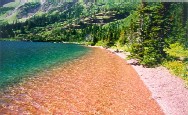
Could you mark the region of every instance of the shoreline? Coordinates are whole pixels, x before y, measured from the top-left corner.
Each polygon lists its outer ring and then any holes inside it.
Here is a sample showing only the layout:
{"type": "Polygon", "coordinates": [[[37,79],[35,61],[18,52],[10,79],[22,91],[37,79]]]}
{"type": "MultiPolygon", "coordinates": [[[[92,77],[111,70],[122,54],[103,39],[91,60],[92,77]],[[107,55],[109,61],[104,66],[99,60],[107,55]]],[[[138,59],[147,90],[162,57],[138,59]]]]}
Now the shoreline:
{"type": "MultiPolygon", "coordinates": [[[[140,78],[144,83],[149,90],[150,90],[152,94],[152,98],[155,99],[162,109],[165,114],[168,115],[176,115],[180,114],[183,115],[187,115],[188,113],[188,109],[187,111],[188,105],[188,99],[187,101],[188,94],[188,90],[185,86],[184,81],[180,78],[176,76],[171,74],[168,69],[162,66],[153,68],[146,68],[141,65],[137,65],[133,64],[136,63],[136,60],[133,59],[129,60],[124,60],[133,67],[138,74],[140,78]]],[[[112,49],[109,48],[105,50],[107,50],[115,54],[121,58],[126,59],[127,55],[127,53],[123,52],[118,53],[116,52],[112,49]]],[[[99,48],[106,49],[102,47],[101,47],[99,48]]]]}
{"type": "MultiPolygon", "coordinates": [[[[66,64],[66,66],[60,66],[52,70],[41,73],[30,79],[24,83],[14,87],[10,88],[10,91],[6,91],[7,95],[0,94],[1,99],[4,103],[3,98],[10,101],[11,103],[7,105],[5,104],[2,106],[9,107],[13,102],[13,107],[17,102],[22,103],[28,103],[28,99],[31,107],[37,108],[37,111],[34,109],[31,110],[36,112],[39,111],[43,113],[51,113],[51,110],[48,110],[49,107],[42,105],[49,102],[48,101],[42,98],[42,103],[38,99],[51,95],[54,99],[54,95],[52,91],[57,93],[55,96],[59,96],[59,91],[66,95],[68,94],[63,89],[69,89],[71,84],[72,90],[76,90],[74,88],[78,89],[82,96],[77,98],[81,100],[86,93],[88,96],[88,89],[96,85],[92,83],[96,80],[99,83],[105,79],[106,80],[113,76],[113,77],[114,81],[110,81],[110,82],[106,84],[107,86],[113,82],[117,81],[119,79],[116,72],[124,71],[127,71],[125,75],[121,75],[124,76],[126,82],[120,85],[116,90],[122,95],[123,94],[118,91],[127,89],[126,93],[130,90],[136,90],[136,92],[131,92],[128,94],[135,94],[141,91],[140,97],[144,99],[144,94],[145,90],[149,90],[150,96],[145,100],[155,100],[160,107],[162,113],[163,112],[167,115],[178,115],[176,114],[186,115],[188,111],[186,109],[188,106],[188,100],[185,98],[188,97],[188,90],[184,88],[183,83],[181,79],[171,75],[167,69],[163,67],[151,68],[146,68],[137,65],[133,65],[134,60],[124,60],[127,55],[123,52],[119,53],[116,52],[112,49],[106,49],[102,47],[94,46],[86,46],[93,48],[93,51],[81,57],[80,59],[76,59],[66,64]],[[128,79],[134,79],[130,77],[130,71],[132,71],[131,76],[138,76],[139,83],[130,81],[128,82],[125,76],[128,75],[128,79]],[[101,80],[98,81],[98,77],[96,76],[101,76],[101,80]],[[69,84],[70,80],[77,81],[69,84]],[[105,60],[104,57],[99,57],[105,54],[105,60]],[[140,91],[140,87],[145,89],[140,91]],[[77,87],[76,85],[84,89],[84,90],[77,87]],[[95,49],[101,49],[101,51],[98,51],[95,49]],[[5,97],[11,97],[10,100],[5,97]],[[99,53],[95,54],[96,50],[99,53]],[[127,84],[132,86],[130,88],[127,84]],[[117,70],[115,73],[112,71],[117,70]],[[43,102],[43,100],[47,101],[48,102],[43,102]],[[112,61],[114,65],[111,65],[112,61]],[[85,82],[82,84],[79,82],[85,82]],[[86,81],[83,79],[87,79],[86,81]],[[35,100],[34,102],[31,100],[35,100]],[[143,88],[146,87],[147,89],[143,88]],[[87,93],[84,92],[87,91],[87,93]]],[[[72,96],[77,96],[78,90],[74,94],[71,90],[71,99],[76,101],[72,96]]],[[[154,108],[148,108],[144,104],[148,110],[143,109],[146,113],[154,108]]],[[[133,101],[132,99],[137,99],[137,97],[131,97],[129,103],[133,101]]],[[[98,86],[98,90],[100,90],[101,84],[97,84],[98,86]]],[[[135,105],[138,111],[139,104],[135,105]]],[[[117,93],[113,89],[111,93],[117,93]]],[[[60,105],[54,104],[54,108],[60,105]]],[[[85,100],[89,99],[86,96],[84,99],[85,100]]],[[[0,112],[2,107],[0,103],[0,112]]],[[[132,110],[128,109],[130,114],[132,110]]],[[[93,96],[89,97],[89,98],[93,99],[93,96]]],[[[69,99],[69,96],[64,98],[69,99]]],[[[121,79],[118,83],[123,81],[121,79]]],[[[118,101],[122,104],[121,100],[118,101]]],[[[6,112],[6,108],[5,110],[1,110],[6,112]]],[[[80,101],[84,104],[85,102],[80,101]]],[[[151,107],[150,104],[147,106],[151,107]]],[[[122,99],[127,98],[127,96],[122,99]]],[[[88,105],[84,107],[87,108],[88,105]]],[[[107,110],[103,108],[102,110],[107,110]]],[[[102,84],[105,83],[105,80],[102,84]]],[[[97,95],[97,99],[99,98],[97,95]]],[[[108,100],[108,102],[112,100],[108,100]]],[[[50,98],[47,99],[51,100],[50,98]]],[[[136,113],[136,111],[133,112],[136,113]]]]}
{"type": "Polygon", "coordinates": [[[44,71],[49,70],[52,68],[75,59],[81,57],[89,52],[90,48],[83,47],[79,45],[69,44],[63,44],[43,43],[45,42],[38,43],[15,41],[11,42],[7,41],[9,42],[2,42],[2,61],[1,65],[2,65],[1,73],[0,77],[2,78],[0,82],[0,91],[6,90],[8,88],[20,83],[33,76],[44,71]],[[12,57],[9,56],[11,55],[12,57]]]}
{"type": "Polygon", "coordinates": [[[0,108],[1,113],[6,114],[19,114],[23,113],[32,114],[59,114],[63,113],[72,114],[144,114],[163,115],[163,113],[156,101],[151,98],[151,94],[150,92],[139,78],[135,70],[122,59],[108,51],[97,48],[93,48],[92,52],[81,59],[75,61],[71,63],[66,66],[62,66],[46,72],[40,74],[33,78],[18,86],[14,87],[5,93],[0,95],[1,99],[0,108]]]}

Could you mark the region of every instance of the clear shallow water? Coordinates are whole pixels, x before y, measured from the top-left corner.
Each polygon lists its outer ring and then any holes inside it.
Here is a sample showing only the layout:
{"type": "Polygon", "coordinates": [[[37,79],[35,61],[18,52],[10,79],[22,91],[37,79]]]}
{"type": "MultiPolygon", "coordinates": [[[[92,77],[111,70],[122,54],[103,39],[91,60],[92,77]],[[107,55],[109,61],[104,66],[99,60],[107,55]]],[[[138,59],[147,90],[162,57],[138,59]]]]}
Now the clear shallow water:
{"type": "Polygon", "coordinates": [[[90,50],[87,48],[79,45],[71,44],[54,43],[34,42],[16,42],[4,41],[0,41],[0,89],[5,88],[10,85],[12,85],[16,83],[19,83],[23,78],[30,77],[36,73],[40,72],[43,70],[48,69],[73,59],[80,58],[78,57],[82,56],[88,52],[90,50]]]}

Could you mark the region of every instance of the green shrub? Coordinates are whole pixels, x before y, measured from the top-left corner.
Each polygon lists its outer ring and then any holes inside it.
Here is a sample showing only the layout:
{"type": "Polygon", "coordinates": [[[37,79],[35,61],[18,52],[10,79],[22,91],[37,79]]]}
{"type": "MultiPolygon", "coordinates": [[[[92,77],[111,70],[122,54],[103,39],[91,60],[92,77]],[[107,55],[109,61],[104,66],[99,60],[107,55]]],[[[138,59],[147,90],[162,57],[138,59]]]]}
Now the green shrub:
{"type": "Polygon", "coordinates": [[[107,47],[108,46],[108,42],[106,41],[101,41],[103,40],[99,41],[94,45],[98,46],[107,47]]]}
{"type": "Polygon", "coordinates": [[[140,58],[144,56],[143,55],[141,51],[142,51],[142,47],[141,46],[143,45],[135,43],[131,45],[130,51],[131,55],[130,54],[129,58],[136,58],[140,60],[143,60],[140,58]]]}
{"type": "Polygon", "coordinates": [[[179,58],[184,57],[184,58],[188,58],[188,50],[186,50],[183,46],[182,44],[181,46],[181,44],[177,42],[178,43],[171,44],[169,48],[164,49],[169,56],[171,56],[179,58]]]}
{"type": "Polygon", "coordinates": [[[88,45],[92,46],[95,44],[92,42],[85,42],[84,44],[88,46],[90,46],[88,45]]]}
{"type": "Polygon", "coordinates": [[[187,81],[188,81],[188,68],[187,64],[188,64],[187,62],[177,61],[171,61],[169,62],[165,62],[163,65],[168,69],[175,75],[180,77],[187,81]]]}
{"type": "Polygon", "coordinates": [[[161,60],[159,59],[162,58],[154,47],[144,47],[144,54],[141,64],[145,65],[146,66],[152,67],[159,64],[161,60]]]}
{"type": "Polygon", "coordinates": [[[0,7],[0,15],[1,15],[9,11],[15,9],[12,7],[0,7]]]}

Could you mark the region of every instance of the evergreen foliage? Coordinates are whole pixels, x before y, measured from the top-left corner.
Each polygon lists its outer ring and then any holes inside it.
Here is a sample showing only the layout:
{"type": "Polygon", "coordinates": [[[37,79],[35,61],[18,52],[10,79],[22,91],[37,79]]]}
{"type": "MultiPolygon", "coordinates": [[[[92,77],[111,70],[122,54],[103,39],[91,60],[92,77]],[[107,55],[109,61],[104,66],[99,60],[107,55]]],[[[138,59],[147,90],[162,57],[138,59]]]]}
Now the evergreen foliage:
{"type": "MultiPolygon", "coordinates": [[[[183,22],[176,18],[171,17],[174,16],[178,16],[179,12],[183,12],[182,11],[175,11],[175,7],[176,8],[182,9],[182,4],[166,3],[143,3],[138,10],[138,12],[140,16],[140,22],[139,20],[140,26],[139,25],[140,32],[139,30],[140,34],[139,40],[132,45],[131,56],[136,58],[139,59],[140,63],[147,66],[153,66],[159,64],[161,64],[166,58],[166,53],[164,50],[168,45],[174,41],[178,41],[182,43],[185,41],[185,29],[183,29],[182,23],[183,22]],[[178,13],[175,15],[172,12],[172,11],[178,13]]],[[[180,14],[180,19],[182,18],[180,14]]]]}
{"type": "MultiPolygon", "coordinates": [[[[147,3],[145,2],[140,4],[136,3],[111,3],[113,2],[105,3],[92,3],[90,2],[86,3],[66,2],[59,6],[54,8],[50,10],[46,13],[42,13],[41,15],[36,15],[28,19],[24,22],[15,21],[11,24],[1,23],[0,28],[0,38],[14,38],[18,40],[39,41],[55,41],[82,42],[86,42],[90,45],[100,45],[106,47],[122,47],[127,50],[131,53],[130,57],[138,59],[140,63],[146,66],[155,66],[162,63],[164,60],[171,59],[172,55],[169,55],[176,50],[181,49],[187,51],[188,42],[186,32],[188,29],[188,23],[186,15],[183,13],[186,13],[185,8],[186,4],[182,3],[167,3],[169,2],[161,3],[147,3]],[[181,44],[181,48],[179,47],[174,47],[172,44],[178,45],[175,43],[181,44]]],[[[30,7],[31,8],[37,7],[41,4],[35,3],[27,4],[22,7],[22,15],[25,12],[29,12],[30,7]]],[[[188,55],[184,55],[185,59],[188,55]]],[[[184,53],[178,53],[178,55],[182,54],[184,53]]]]}
{"type": "Polygon", "coordinates": [[[15,9],[12,7],[0,7],[0,15],[5,14],[7,11],[15,9]]]}

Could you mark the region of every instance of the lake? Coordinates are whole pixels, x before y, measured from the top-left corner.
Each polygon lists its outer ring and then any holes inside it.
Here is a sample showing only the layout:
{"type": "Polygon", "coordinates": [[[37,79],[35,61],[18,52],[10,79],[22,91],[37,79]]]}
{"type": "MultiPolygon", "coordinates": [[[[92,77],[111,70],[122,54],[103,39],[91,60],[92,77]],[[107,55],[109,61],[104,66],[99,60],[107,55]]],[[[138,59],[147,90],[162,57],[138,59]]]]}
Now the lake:
{"type": "Polygon", "coordinates": [[[78,58],[86,54],[90,49],[86,47],[80,45],[72,44],[55,43],[43,42],[31,42],[11,41],[0,41],[0,89],[2,89],[20,82],[25,78],[31,77],[37,73],[41,72],[43,71],[65,63],[78,58]]]}

